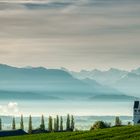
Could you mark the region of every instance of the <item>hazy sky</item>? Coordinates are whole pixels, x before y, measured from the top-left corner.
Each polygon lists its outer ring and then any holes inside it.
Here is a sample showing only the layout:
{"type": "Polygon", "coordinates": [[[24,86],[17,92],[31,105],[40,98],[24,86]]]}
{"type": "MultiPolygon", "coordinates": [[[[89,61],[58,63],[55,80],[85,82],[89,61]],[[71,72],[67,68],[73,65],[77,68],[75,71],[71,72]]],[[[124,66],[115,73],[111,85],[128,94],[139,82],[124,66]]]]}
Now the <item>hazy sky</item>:
{"type": "Polygon", "coordinates": [[[25,66],[29,65],[36,66],[43,66],[51,68],[64,67],[74,70],[99,68],[102,69],[107,69],[111,67],[115,67],[123,69],[130,69],[140,66],[140,0],[39,0],[0,0],[0,63],[4,63],[17,66],[25,66]]]}

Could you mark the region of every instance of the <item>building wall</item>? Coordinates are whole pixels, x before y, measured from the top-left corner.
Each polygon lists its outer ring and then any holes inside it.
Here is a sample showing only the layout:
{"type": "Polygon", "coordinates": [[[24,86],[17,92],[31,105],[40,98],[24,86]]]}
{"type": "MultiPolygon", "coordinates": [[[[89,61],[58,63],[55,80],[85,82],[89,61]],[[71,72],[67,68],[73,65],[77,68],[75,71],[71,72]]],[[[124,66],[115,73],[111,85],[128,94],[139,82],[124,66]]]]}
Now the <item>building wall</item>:
{"type": "Polygon", "coordinates": [[[134,125],[138,124],[138,122],[140,119],[140,109],[134,109],[134,113],[133,117],[134,125]]]}

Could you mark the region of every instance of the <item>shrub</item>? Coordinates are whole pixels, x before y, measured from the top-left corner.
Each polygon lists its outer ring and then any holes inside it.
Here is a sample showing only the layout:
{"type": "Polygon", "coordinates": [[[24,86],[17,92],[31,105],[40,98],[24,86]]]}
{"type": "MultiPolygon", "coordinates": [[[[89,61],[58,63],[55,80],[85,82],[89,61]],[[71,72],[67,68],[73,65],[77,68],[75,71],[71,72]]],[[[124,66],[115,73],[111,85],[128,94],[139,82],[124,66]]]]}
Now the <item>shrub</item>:
{"type": "Polygon", "coordinates": [[[95,123],[91,128],[90,130],[94,130],[99,129],[109,128],[110,126],[111,125],[102,121],[99,121],[95,122],[95,123]]]}

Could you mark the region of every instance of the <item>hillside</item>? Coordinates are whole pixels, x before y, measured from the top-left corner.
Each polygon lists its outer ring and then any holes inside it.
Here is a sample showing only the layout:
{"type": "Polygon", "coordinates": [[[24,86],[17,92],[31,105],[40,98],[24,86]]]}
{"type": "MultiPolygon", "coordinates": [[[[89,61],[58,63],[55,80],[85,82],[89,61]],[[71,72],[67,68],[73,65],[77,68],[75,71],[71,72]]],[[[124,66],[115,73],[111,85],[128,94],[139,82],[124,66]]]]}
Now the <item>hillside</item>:
{"type": "Polygon", "coordinates": [[[88,78],[94,81],[96,81],[102,85],[110,87],[110,89],[112,88],[123,93],[127,95],[134,96],[135,96],[139,97],[140,85],[140,68],[135,69],[130,71],[125,71],[117,69],[112,68],[106,71],[101,71],[97,69],[91,70],[92,71],[83,70],[79,72],[70,71],[69,73],[70,73],[75,77],[79,79],[83,79],[88,78]]]}
{"type": "Polygon", "coordinates": [[[0,93],[1,99],[47,99],[51,100],[68,99],[74,99],[72,98],[78,99],[87,100],[91,97],[95,96],[96,95],[100,95],[99,98],[103,95],[108,95],[108,94],[117,96],[118,95],[122,95],[124,94],[112,88],[107,87],[100,84],[93,80],[87,79],[82,80],[74,78],[69,72],[63,70],[57,69],[49,69],[42,67],[33,67],[19,68],[1,64],[0,67],[0,93]]]}
{"type": "Polygon", "coordinates": [[[36,135],[24,136],[10,137],[0,138],[0,140],[28,140],[26,139],[31,140],[64,140],[139,140],[140,138],[140,126],[127,126],[123,127],[119,127],[106,129],[93,131],[92,132],[88,131],[76,132],[68,132],[58,133],[40,134],[36,135]]]}
{"type": "Polygon", "coordinates": [[[139,97],[140,95],[139,96],[140,86],[140,75],[133,73],[129,73],[123,77],[114,84],[113,87],[117,89],[122,92],[127,93],[127,95],[134,95],[139,97]]]}
{"type": "MultiPolygon", "coordinates": [[[[28,95],[33,95],[37,97],[37,93],[39,98],[39,96],[42,96],[44,99],[44,96],[50,96],[57,97],[57,98],[61,96],[62,97],[68,97],[69,95],[74,96],[72,95],[79,96],[80,93],[80,95],[87,96],[95,93],[92,87],[75,78],[74,78],[68,73],[64,71],[57,69],[48,69],[41,67],[20,68],[13,67],[6,65],[0,65],[0,94],[8,94],[15,95],[15,93],[19,93],[22,97],[20,98],[25,98],[25,96],[28,97],[28,95]]],[[[16,96],[14,97],[18,97],[20,96],[16,96]]]]}
{"type": "Polygon", "coordinates": [[[117,81],[123,76],[128,73],[127,71],[123,71],[118,69],[112,68],[108,69],[110,70],[104,71],[103,71],[96,69],[90,71],[84,70],[79,71],[81,72],[77,72],[71,71],[70,73],[75,77],[79,79],[83,79],[88,78],[96,80],[98,83],[105,85],[110,85],[116,82],[117,81]]]}

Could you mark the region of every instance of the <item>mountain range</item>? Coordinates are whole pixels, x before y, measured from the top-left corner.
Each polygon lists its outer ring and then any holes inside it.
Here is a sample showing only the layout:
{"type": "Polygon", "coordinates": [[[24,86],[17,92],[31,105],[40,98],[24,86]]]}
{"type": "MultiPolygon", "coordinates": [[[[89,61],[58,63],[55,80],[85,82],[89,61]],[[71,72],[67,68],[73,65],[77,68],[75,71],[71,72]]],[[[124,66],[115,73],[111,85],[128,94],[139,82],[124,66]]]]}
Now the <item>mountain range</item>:
{"type": "Polygon", "coordinates": [[[78,79],[83,79],[88,78],[92,80],[94,80],[101,84],[101,85],[108,86],[111,88],[115,89],[128,95],[135,96],[140,96],[140,68],[135,69],[130,71],[126,71],[112,68],[106,71],[101,71],[96,69],[94,70],[89,71],[85,70],[82,70],[79,72],[70,71],[71,74],[78,79]]]}
{"type": "MultiPolygon", "coordinates": [[[[134,96],[130,96],[121,91],[120,91],[116,88],[103,84],[100,83],[104,81],[104,80],[99,81],[95,77],[91,76],[87,77],[88,76],[81,77],[85,74],[82,73],[88,73],[84,71],[81,72],[82,74],[80,78],[76,74],[80,75],[80,73],[69,72],[65,70],[59,69],[49,69],[42,67],[31,67],[19,68],[1,64],[0,67],[0,99],[38,99],[59,100],[68,100],[66,99],[75,100],[88,100],[90,101],[96,99],[106,99],[105,96],[109,99],[116,99],[116,97],[118,97],[117,99],[125,98],[127,100],[134,100],[135,98],[134,96]]],[[[113,76],[109,76],[109,73],[101,73],[106,75],[106,79],[108,75],[108,78],[112,77],[116,80],[118,77],[128,73],[124,71],[118,72],[112,69],[112,71],[111,75],[113,76]],[[112,72],[116,72],[114,73],[117,75],[113,75],[115,74],[112,72]]],[[[96,70],[94,71],[98,76],[100,72],[96,70]]],[[[114,84],[114,81],[110,82],[114,84]]],[[[119,84],[115,85],[119,87],[119,84]]],[[[136,76],[138,80],[140,79],[136,76]]],[[[101,79],[101,75],[100,78],[98,79],[101,79]]],[[[117,80],[118,81],[121,79],[117,80]]]]}

